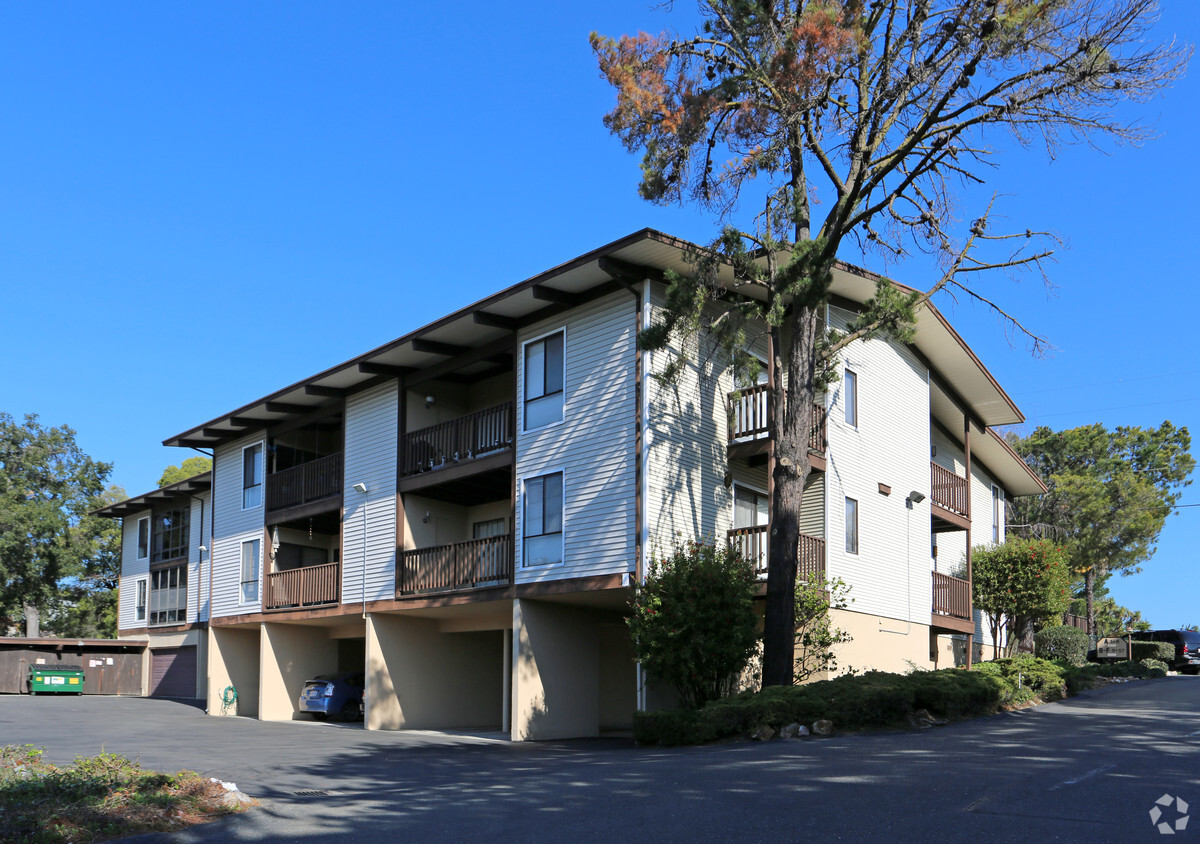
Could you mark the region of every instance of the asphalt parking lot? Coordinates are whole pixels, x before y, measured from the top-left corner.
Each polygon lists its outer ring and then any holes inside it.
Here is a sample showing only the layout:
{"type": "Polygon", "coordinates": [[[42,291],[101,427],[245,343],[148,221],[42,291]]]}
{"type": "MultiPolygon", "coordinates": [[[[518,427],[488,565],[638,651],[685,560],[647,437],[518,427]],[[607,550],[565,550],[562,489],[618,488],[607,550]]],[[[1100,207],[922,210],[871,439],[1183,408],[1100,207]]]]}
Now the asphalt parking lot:
{"type": "MultiPolygon", "coordinates": [[[[139,758],[145,767],[170,771],[187,768],[232,782],[261,802],[252,812],[153,840],[184,842],[272,841],[361,842],[364,838],[469,841],[605,841],[649,838],[655,841],[998,841],[1035,840],[1088,842],[1162,840],[1147,814],[1165,794],[1200,808],[1200,677],[1171,678],[1112,686],[1064,702],[925,731],[878,733],[786,742],[738,743],[679,749],[641,748],[624,739],[512,744],[495,735],[364,731],[357,725],[210,718],[197,708],[168,701],[125,698],[0,696],[0,742],[42,745],[55,762],[104,750],[139,758]]],[[[1200,834],[1200,822],[1180,833],[1200,834]]]]}

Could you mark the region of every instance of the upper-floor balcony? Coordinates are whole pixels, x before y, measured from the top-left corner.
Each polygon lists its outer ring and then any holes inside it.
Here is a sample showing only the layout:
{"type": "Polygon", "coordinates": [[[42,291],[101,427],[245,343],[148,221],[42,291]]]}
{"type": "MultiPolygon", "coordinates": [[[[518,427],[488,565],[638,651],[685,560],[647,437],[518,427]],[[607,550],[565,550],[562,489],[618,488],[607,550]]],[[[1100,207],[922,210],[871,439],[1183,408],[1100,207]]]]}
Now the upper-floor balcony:
{"type": "Polygon", "coordinates": [[[266,477],[266,508],[268,512],[288,511],[290,518],[301,514],[300,509],[307,513],[340,507],[343,488],[343,454],[339,452],[274,472],[266,477]]]}
{"type": "Polygon", "coordinates": [[[967,479],[931,461],[931,500],[935,532],[951,530],[963,530],[970,526],[969,491],[967,479]]]}
{"type": "Polygon", "coordinates": [[[420,593],[445,592],[511,584],[513,579],[513,543],[511,533],[407,551],[402,553],[396,576],[396,593],[398,598],[420,593]]]}
{"type": "Polygon", "coordinates": [[[935,629],[969,633],[974,631],[971,608],[971,581],[937,572],[932,572],[931,627],[935,629]]]}
{"type": "Polygon", "coordinates": [[[337,562],[296,568],[284,571],[270,573],[266,575],[263,607],[264,611],[304,609],[334,605],[340,602],[341,564],[337,562]]]}
{"type": "MultiPolygon", "coordinates": [[[[730,457],[748,457],[766,452],[770,435],[769,420],[774,397],[769,385],[761,384],[728,393],[729,419],[728,438],[730,457]]],[[[812,423],[808,445],[810,453],[813,457],[812,464],[814,469],[825,470],[824,456],[827,444],[826,412],[822,406],[814,404],[812,412],[812,423]]]]}
{"type": "MultiPolygon", "coordinates": [[[[730,529],[727,533],[728,542],[740,552],[742,557],[754,565],[755,573],[761,577],[765,577],[768,569],[768,550],[769,524],[756,526],[730,529]]],[[[824,539],[801,533],[799,541],[799,553],[797,578],[805,581],[824,576],[826,568],[826,552],[824,539]]]]}
{"type": "Polygon", "coordinates": [[[512,400],[407,433],[401,441],[399,489],[401,493],[416,492],[460,504],[510,497],[514,438],[514,404],[512,400]]]}

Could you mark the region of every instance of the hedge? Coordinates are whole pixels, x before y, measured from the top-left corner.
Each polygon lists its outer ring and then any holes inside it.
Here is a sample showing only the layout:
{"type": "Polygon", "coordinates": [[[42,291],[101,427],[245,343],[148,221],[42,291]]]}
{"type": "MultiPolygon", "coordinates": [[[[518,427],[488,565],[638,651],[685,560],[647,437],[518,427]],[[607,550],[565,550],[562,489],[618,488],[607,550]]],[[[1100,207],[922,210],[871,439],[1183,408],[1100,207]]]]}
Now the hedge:
{"type": "Polygon", "coordinates": [[[1169,664],[1175,659],[1176,653],[1175,646],[1168,642],[1150,642],[1133,640],[1132,645],[1132,660],[1139,661],[1146,659],[1157,659],[1169,664]]]}
{"type": "Polygon", "coordinates": [[[707,743],[734,736],[746,736],[765,724],[777,730],[790,723],[809,725],[820,719],[830,719],[838,731],[905,725],[907,715],[921,708],[945,718],[962,718],[993,712],[1003,705],[1018,704],[1032,699],[1055,700],[1091,687],[1099,677],[1162,677],[1166,672],[1158,666],[1127,662],[1076,667],[1028,656],[977,664],[973,670],[946,669],[898,674],[874,671],[791,687],[774,687],[720,699],[697,710],[682,709],[635,713],[634,735],[637,743],[670,746],[707,743]]]}
{"type": "Polygon", "coordinates": [[[1064,660],[1074,665],[1081,665],[1086,662],[1090,641],[1089,636],[1082,630],[1067,626],[1055,626],[1042,629],[1035,635],[1034,644],[1035,655],[1044,659],[1057,659],[1064,660]]]}

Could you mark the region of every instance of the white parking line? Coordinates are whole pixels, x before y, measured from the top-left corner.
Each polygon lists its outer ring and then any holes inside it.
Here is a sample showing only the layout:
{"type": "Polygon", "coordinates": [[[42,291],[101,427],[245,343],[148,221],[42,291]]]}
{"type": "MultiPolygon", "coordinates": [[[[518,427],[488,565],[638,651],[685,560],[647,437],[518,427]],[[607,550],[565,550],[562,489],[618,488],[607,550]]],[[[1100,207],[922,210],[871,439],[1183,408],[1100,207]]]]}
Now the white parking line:
{"type": "Polygon", "coordinates": [[[1108,764],[1089,771],[1075,778],[1063,781],[1052,787],[1050,790],[1055,790],[1084,781],[1106,772],[1115,768],[1116,764],[1108,764]]]}

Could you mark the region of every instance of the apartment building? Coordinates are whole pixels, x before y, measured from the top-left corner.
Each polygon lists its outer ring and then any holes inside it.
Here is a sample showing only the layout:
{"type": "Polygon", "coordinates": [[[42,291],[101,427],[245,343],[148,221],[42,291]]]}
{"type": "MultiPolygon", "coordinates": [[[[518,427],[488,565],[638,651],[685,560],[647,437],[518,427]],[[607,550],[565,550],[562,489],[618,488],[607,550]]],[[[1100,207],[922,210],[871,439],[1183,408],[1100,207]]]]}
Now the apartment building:
{"type": "MultiPolygon", "coordinates": [[[[240,714],[271,720],[300,719],[295,703],[305,680],[317,674],[366,667],[368,729],[499,728],[516,740],[584,736],[629,725],[634,711],[670,698],[636,667],[623,619],[631,587],[655,553],[683,535],[729,538],[762,568],[768,534],[765,497],[771,446],[763,421],[766,385],[735,385],[728,367],[706,354],[673,386],[654,380],[666,354],[638,351],[635,337],[664,303],[663,271],[686,272],[685,242],[645,229],[538,275],[388,343],[165,440],[213,453],[213,472],[189,491],[161,490],[107,509],[124,518],[126,547],[120,634],[159,637],[158,650],[193,647],[203,678],[195,686],[218,715],[226,688],[236,688],[240,714]],[[138,617],[140,581],[152,607],[170,561],[139,557],[141,525],[183,494],[205,529],[188,536],[187,607],[177,616],[138,617]]],[[[926,308],[911,345],[879,340],[853,344],[842,360],[842,378],[822,399],[810,447],[813,465],[803,510],[802,573],[827,572],[852,584],[855,603],[836,620],[854,635],[841,661],[858,669],[955,664],[983,639],[970,607],[965,555],[971,543],[1003,538],[1003,499],[1045,489],[990,427],[1023,420],[1017,408],[939,312],[926,308]]],[[[848,266],[837,270],[827,322],[842,325],[874,290],[874,276],[848,266]]]]}

